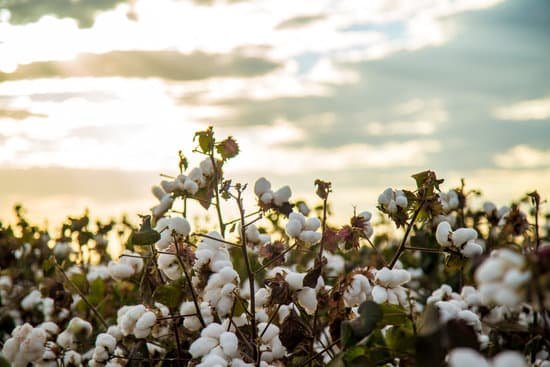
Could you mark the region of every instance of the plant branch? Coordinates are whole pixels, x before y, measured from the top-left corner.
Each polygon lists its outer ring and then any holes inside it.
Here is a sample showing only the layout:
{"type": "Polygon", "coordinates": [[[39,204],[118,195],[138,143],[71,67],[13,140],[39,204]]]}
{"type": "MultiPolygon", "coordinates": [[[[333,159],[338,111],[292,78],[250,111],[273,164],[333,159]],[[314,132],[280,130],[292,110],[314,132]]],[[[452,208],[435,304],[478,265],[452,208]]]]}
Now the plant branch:
{"type": "Polygon", "coordinates": [[[405,234],[401,243],[397,251],[391,261],[389,265],[390,270],[394,267],[400,256],[405,249],[405,244],[417,218],[424,205],[424,199],[422,199],[418,207],[415,211],[407,228],[405,234]]]}

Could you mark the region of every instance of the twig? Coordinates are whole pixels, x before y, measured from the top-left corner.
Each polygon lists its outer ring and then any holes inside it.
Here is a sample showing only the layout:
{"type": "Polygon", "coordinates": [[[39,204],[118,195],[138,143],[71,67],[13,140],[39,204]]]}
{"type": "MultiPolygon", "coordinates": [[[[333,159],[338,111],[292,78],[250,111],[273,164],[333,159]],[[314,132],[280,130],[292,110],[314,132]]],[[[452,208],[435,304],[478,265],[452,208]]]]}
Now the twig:
{"type": "Polygon", "coordinates": [[[405,234],[401,243],[397,251],[394,256],[389,265],[389,268],[392,269],[395,265],[401,254],[405,249],[405,246],[407,239],[418,216],[423,207],[424,203],[424,199],[422,199],[418,207],[415,211],[407,228],[405,234]]]}

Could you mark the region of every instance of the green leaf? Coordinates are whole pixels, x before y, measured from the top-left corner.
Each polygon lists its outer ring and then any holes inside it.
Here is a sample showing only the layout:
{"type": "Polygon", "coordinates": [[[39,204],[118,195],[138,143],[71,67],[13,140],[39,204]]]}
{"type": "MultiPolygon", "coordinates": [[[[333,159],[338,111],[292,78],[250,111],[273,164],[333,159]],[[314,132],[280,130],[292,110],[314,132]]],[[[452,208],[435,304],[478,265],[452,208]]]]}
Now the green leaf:
{"type": "Polygon", "coordinates": [[[343,343],[346,346],[354,345],[367,336],[373,331],[379,321],[382,320],[382,311],[379,305],[372,301],[366,301],[359,306],[359,312],[360,316],[354,320],[341,322],[341,332],[343,343]]]}
{"type": "Polygon", "coordinates": [[[380,328],[387,325],[400,325],[405,323],[409,320],[408,315],[404,309],[400,306],[386,303],[379,306],[382,312],[382,317],[378,325],[380,328]]]}
{"type": "Polygon", "coordinates": [[[412,353],[414,350],[415,339],[412,330],[403,324],[389,327],[385,334],[385,340],[388,347],[393,350],[398,351],[403,353],[408,352],[412,353]]]}
{"type": "Polygon", "coordinates": [[[452,254],[447,258],[446,262],[446,266],[451,270],[458,270],[462,268],[463,268],[466,263],[466,259],[463,257],[459,255],[456,254],[452,254]]]}
{"type": "Polygon", "coordinates": [[[240,301],[236,300],[235,300],[234,304],[234,308],[233,315],[235,316],[239,316],[245,312],[246,311],[246,307],[248,307],[248,301],[241,299],[240,301]]]}
{"type": "Polygon", "coordinates": [[[43,262],[43,266],[44,276],[48,276],[52,275],[55,270],[56,260],[54,256],[53,255],[51,256],[43,262]]]}
{"type": "Polygon", "coordinates": [[[102,278],[97,278],[91,282],[90,285],[90,289],[88,299],[93,305],[97,305],[98,304],[104,299],[105,295],[105,282],[102,278]]]}
{"type": "Polygon", "coordinates": [[[208,154],[210,153],[213,147],[214,143],[214,136],[212,127],[210,126],[207,130],[203,131],[195,132],[194,141],[197,137],[198,139],[199,147],[203,153],[208,154]]]}
{"type": "Polygon", "coordinates": [[[167,306],[172,309],[178,307],[181,303],[183,299],[183,293],[180,288],[173,285],[163,285],[156,288],[153,294],[154,300],[159,302],[167,306]]]}
{"type": "Polygon", "coordinates": [[[85,275],[84,274],[76,273],[77,274],[72,274],[69,278],[72,283],[81,291],[84,293],[86,293],[88,289],[89,285],[85,275]]]}

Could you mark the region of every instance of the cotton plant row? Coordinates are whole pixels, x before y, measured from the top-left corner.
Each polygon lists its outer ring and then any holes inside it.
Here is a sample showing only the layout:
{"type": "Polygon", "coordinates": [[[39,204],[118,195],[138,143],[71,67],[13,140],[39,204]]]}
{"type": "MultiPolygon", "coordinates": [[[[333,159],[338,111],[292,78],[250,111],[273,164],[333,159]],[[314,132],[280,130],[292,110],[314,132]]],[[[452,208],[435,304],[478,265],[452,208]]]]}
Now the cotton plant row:
{"type": "Polygon", "coordinates": [[[121,254],[113,259],[106,251],[105,238],[114,225],[99,225],[95,234],[87,217],[69,219],[56,239],[31,226],[22,226],[19,234],[1,226],[0,249],[15,255],[1,260],[0,287],[0,319],[7,330],[1,334],[3,359],[14,366],[124,366],[128,365],[249,366],[363,365],[408,366],[420,365],[549,366],[550,280],[550,226],[541,225],[540,198],[533,192],[524,203],[500,208],[488,202],[479,210],[468,205],[476,193],[461,186],[442,191],[442,181],[430,170],[414,175],[415,189],[388,188],[372,201],[379,213],[354,209],[348,224],[336,225],[331,216],[332,184],[317,179],[313,185],[321,203],[311,210],[304,201],[296,201],[289,185],[273,185],[265,176],[248,185],[231,181],[224,172],[225,164],[239,153],[234,138],[217,140],[212,129],[197,132],[195,152],[201,156],[198,165],[190,169],[186,157],[180,154],[179,174],[168,176],[151,190],[159,202],[141,217],[142,225],[132,228],[121,254]],[[216,223],[205,228],[191,224],[186,211],[193,205],[204,209],[216,223]],[[227,206],[235,206],[238,217],[226,217],[227,206]],[[525,211],[530,200],[532,212],[525,211]]]}

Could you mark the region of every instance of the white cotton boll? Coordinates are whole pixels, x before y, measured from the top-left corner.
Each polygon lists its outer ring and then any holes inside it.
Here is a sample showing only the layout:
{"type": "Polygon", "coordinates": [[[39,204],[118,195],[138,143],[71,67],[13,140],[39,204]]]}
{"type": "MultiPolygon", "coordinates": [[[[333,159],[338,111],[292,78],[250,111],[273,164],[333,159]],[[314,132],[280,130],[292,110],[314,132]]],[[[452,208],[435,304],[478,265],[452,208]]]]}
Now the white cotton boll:
{"type": "Polygon", "coordinates": [[[60,346],[65,349],[72,349],[73,345],[75,344],[74,342],[74,338],[73,334],[66,330],[65,330],[58,335],[56,339],[56,343],[60,346]]]}
{"type": "Polygon", "coordinates": [[[47,333],[49,337],[52,337],[58,334],[60,330],[58,325],[55,323],[50,321],[40,324],[38,327],[42,329],[47,333]]]}
{"type": "Polygon", "coordinates": [[[363,221],[369,222],[371,220],[372,216],[372,214],[368,211],[363,211],[356,216],[361,217],[365,220],[363,221]]]}
{"type": "Polygon", "coordinates": [[[393,191],[391,188],[387,188],[383,193],[379,195],[378,199],[378,203],[384,206],[385,206],[389,205],[391,200],[392,200],[393,195],[393,191]]]}
{"type": "Polygon", "coordinates": [[[301,224],[302,228],[305,227],[306,223],[306,219],[303,214],[302,214],[298,212],[291,212],[288,217],[289,221],[293,221],[291,220],[297,221],[301,224]]]}
{"type": "Polygon", "coordinates": [[[261,308],[262,309],[257,309],[256,314],[257,323],[258,322],[268,322],[269,318],[269,316],[266,311],[265,309],[261,308]]]}
{"type": "Polygon", "coordinates": [[[295,220],[289,220],[285,227],[285,231],[288,236],[293,238],[297,238],[300,236],[302,229],[302,225],[299,221],[295,220]]]}
{"type": "Polygon", "coordinates": [[[271,184],[268,180],[263,177],[261,177],[255,182],[254,189],[256,196],[260,197],[265,193],[271,190],[271,184]]]}
{"type": "Polygon", "coordinates": [[[108,334],[115,338],[116,341],[120,341],[121,340],[123,336],[121,331],[119,327],[117,325],[113,325],[108,328],[107,333],[108,334]]]}
{"type": "Polygon", "coordinates": [[[227,267],[232,268],[232,264],[231,261],[227,260],[216,260],[216,255],[215,255],[211,262],[210,267],[211,271],[215,272],[219,272],[223,269],[227,267]]]}
{"type": "Polygon", "coordinates": [[[152,209],[152,212],[153,216],[157,218],[162,216],[172,207],[174,199],[168,194],[166,194],[161,200],[159,204],[152,209]]]}
{"type": "Polygon", "coordinates": [[[223,286],[220,292],[222,296],[230,296],[236,287],[236,285],[232,283],[228,283],[223,286]]]}
{"type": "Polygon", "coordinates": [[[483,253],[483,248],[478,244],[475,241],[471,240],[470,242],[469,240],[461,251],[462,255],[468,258],[471,258],[479,255],[483,253]]]}
{"type": "Polygon", "coordinates": [[[317,229],[319,229],[321,225],[321,221],[317,218],[315,217],[311,217],[313,218],[308,218],[305,222],[304,229],[311,231],[317,231],[317,229]]]}
{"type": "Polygon", "coordinates": [[[208,158],[206,158],[202,161],[201,161],[199,165],[203,175],[208,176],[212,176],[214,173],[214,167],[212,161],[212,159],[208,158]]]}
{"type": "Polygon", "coordinates": [[[389,204],[387,206],[387,211],[391,214],[395,214],[397,211],[397,205],[395,201],[393,200],[391,200],[389,204]]]}
{"type": "Polygon", "coordinates": [[[304,308],[307,313],[311,315],[314,314],[317,307],[318,302],[317,301],[317,297],[315,289],[309,287],[305,287],[298,292],[297,296],[299,304],[304,308]]]}
{"type": "Polygon", "coordinates": [[[234,333],[230,332],[223,332],[220,336],[219,341],[220,339],[220,345],[223,350],[223,352],[227,355],[231,357],[234,357],[238,355],[238,339],[236,335],[234,333]]]}
{"type": "Polygon", "coordinates": [[[483,209],[486,214],[489,215],[493,213],[493,211],[496,211],[497,209],[494,203],[490,202],[485,202],[483,205],[483,209]]]}
{"type": "Polygon", "coordinates": [[[274,196],[272,191],[268,191],[261,195],[260,200],[262,203],[266,204],[270,204],[272,201],[274,196]]]}
{"type": "Polygon", "coordinates": [[[279,329],[276,325],[272,324],[267,325],[266,321],[258,324],[258,334],[261,335],[261,339],[262,343],[267,344],[271,342],[271,340],[279,335],[279,329]]]}
{"type": "Polygon", "coordinates": [[[185,237],[188,236],[191,230],[189,222],[184,218],[182,217],[174,217],[170,219],[169,224],[170,229],[171,229],[177,233],[185,237]]]}
{"type": "Polygon", "coordinates": [[[303,273],[291,272],[287,274],[285,279],[287,283],[288,283],[291,290],[296,291],[294,290],[299,290],[303,288],[303,281],[306,274],[307,273],[303,273]]]}
{"type": "Polygon", "coordinates": [[[151,190],[151,191],[156,198],[160,201],[165,194],[166,194],[164,190],[161,187],[157,186],[153,186],[151,190]]]}
{"type": "Polygon", "coordinates": [[[110,261],[108,267],[109,273],[112,278],[116,280],[121,280],[126,279],[131,277],[134,273],[133,269],[128,265],[120,263],[116,263],[112,261],[110,261]]]}
{"type": "Polygon", "coordinates": [[[232,267],[233,266],[227,266],[222,269],[218,273],[223,283],[224,282],[232,282],[239,279],[239,275],[238,274],[232,267]]]}
{"type": "Polygon", "coordinates": [[[64,352],[63,361],[63,365],[66,366],[80,366],[82,362],[82,358],[81,354],[71,350],[64,352]]]}
{"type": "Polygon", "coordinates": [[[299,238],[301,241],[312,244],[316,242],[317,238],[318,238],[316,234],[317,232],[312,231],[308,230],[305,230],[300,233],[299,238]]]}
{"type": "Polygon", "coordinates": [[[408,204],[408,201],[405,195],[403,194],[401,195],[396,195],[396,199],[395,201],[397,206],[401,207],[402,208],[406,208],[408,204]]]}
{"type": "Polygon", "coordinates": [[[167,278],[173,281],[180,279],[182,276],[182,272],[178,264],[174,264],[169,267],[164,269],[162,269],[163,275],[164,273],[167,277],[167,278]]]}
{"type": "Polygon", "coordinates": [[[226,367],[228,366],[228,362],[222,357],[214,354],[209,354],[202,359],[200,364],[196,365],[198,367],[226,367]]]}
{"type": "Polygon", "coordinates": [[[456,348],[451,351],[448,355],[448,361],[449,367],[464,367],[468,366],[483,367],[490,367],[489,363],[485,359],[485,358],[473,349],[465,348],[456,348]]]}
{"type": "Polygon", "coordinates": [[[521,272],[516,269],[511,269],[505,274],[504,279],[504,283],[508,286],[512,287],[513,288],[518,288],[529,280],[531,276],[530,272],[526,271],[525,272],[521,272]]]}
{"type": "Polygon", "coordinates": [[[101,346],[108,350],[111,354],[114,350],[116,346],[116,339],[111,335],[104,333],[102,333],[97,336],[95,344],[97,346],[101,346]]]}
{"type": "Polygon", "coordinates": [[[172,238],[167,229],[166,231],[161,232],[160,235],[161,236],[159,240],[155,243],[155,246],[157,250],[162,251],[169,247],[172,241],[172,238]]]}
{"type": "Polygon", "coordinates": [[[201,337],[197,339],[193,342],[189,348],[189,352],[193,358],[201,357],[207,354],[214,348],[218,345],[218,340],[214,338],[201,336],[201,337]]]}
{"type": "Polygon", "coordinates": [[[392,279],[388,282],[389,286],[393,288],[401,285],[410,281],[411,277],[410,273],[406,270],[402,269],[395,269],[391,270],[392,279]]]}
{"type": "Polygon", "coordinates": [[[230,314],[233,306],[234,301],[233,297],[223,296],[218,302],[216,306],[216,310],[218,314],[220,317],[224,317],[230,314]]]}
{"type": "Polygon", "coordinates": [[[394,273],[389,269],[386,266],[378,271],[377,272],[375,276],[375,282],[383,286],[389,286],[389,285],[392,281],[394,277],[394,273]]]}
{"type": "Polygon", "coordinates": [[[510,250],[506,249],[502,249],[498,251],[498,257],[504,261],[510,266],[519,267],[523,267],[525,263],[525,261],[524,257],[520,254],[510,250]]]}
{"type": "Polygon", "coordinates": [[[396,305],[399,304],[399,301],[397,296],[395,292],[391,288],[387,288],[386,290],[387,294],[387,301],[388,303],[396,305]]]}
{"type": "Polygon", "coordinates": [[[387,291],[386,288],[377,285],[373,287],[371,295],[372,295],[373,301],[379,304],[381,304],[387,301],[388,297],[387,291]]]}
{"type": "Polygon", "coordinates": [[[146,309],[144,305],[143,304],[139,304],[131,307],[126,314],[129,318],[135,321],[137,321],[146,311],[146,309]]]}
{"type": "Polygon", "coordinates": [[[469,228],[460,228],[453,232],[451,236],[453,245],[456,247],[460,247],[461,246],[468,241],[476,239],[478,235],[476,230],[469,228]]]}
{"type": "MultiPolygon", "coordinates": [[[[171,193],[175,191],[177,189],[177,185],[175,181],[172,181],[162,180],[161,183],[162,190],[167,193],[171,193]]],[[[161,200],[165,197],[163,196],[158,200],[161,200]]],[[[160,193],[158,190],[157,193],[160,193]]]]}
{"type": "Polygon", "coordinates": [[[136,323],[136,328],[140,329],[144,329],[151,328],[156,322],[156,315],[151,311],[147,311],[140,317],[136,323]]]}
{"type": "Polygon", "coordinates": [[[443,247],[448,247],[452,245],[452,243],[449,239],[449,237],[452,233],[452,229],[449,223],[445,221],[440,223],[439,224],[436,230],[436,239],[439,245],[443,247]]]}
{"type": "Polygon", "coordinates": [[[527,367],[526,361],[523,355],[515,351],[503,351],[494,357],[492,361],[492,367],[527,367]]]}
{"type": "Polygon", "coordinates": [[[201,331],[201,337],[208,337],[216,339],[218,339],[220,336],[225,330],[221,324],[215,323],[209,324],[206,328],[201,331]]]}
{"type": "Polygon", "coordinates": [[[260,234],[259,237],[259,243],[263,245],[264,244],[271,243],[271,239],[270,235],[266,234],[260,234]]]}
{"type": "Polygon", "coordinates": [[[407,304],[408,306],[408,298],[407,293],[405,288],[401,287],[397,287],[392,289],[394,293],[397,297],[398,301],[398,303],[405,307],[407,304]]]}
{"type": "Polygon", "coordinates": [[[275,205],[280,206],[286,202],[288,202],[291,196],[291,190],[289,186],[283,186],[278,190],[273,193],[273,201],[275,205]]]}
{"type": "Polygon", "coordinates": [[[92,326],[89,322],[82,319],[78,317],[73,317],[75,318],[71,319],[67,327],[67,330],[76,335],[77,334],[83,335],[90,336],[92,332],[92,326]]]}
{"type": "Polygon", "coordinates": [[[242,359],[238,358],[234,358],[233,360],[232,358],[231,365],[233,367],[254,367],[254,364],[252,363],[245,363],[242,359]]]}
{"type": "Polygon", "coordinates": [[[21,302],[21,306],[24,310],[29,311],[33,309],[40,304],[42,297],[40,291],[36,290],[32,290],[21,302]]]}
{"type": "Polygon", "coordinates": [[[462,310],[458,312],[457,317],[462,320],[466,321],[466,323],[472,326],[477,332],[481,332],[481,323],[477,314],[469,310],[462,310]]]}
{"type": "Polygon", "coordinates": [[[198,192],[199,188],[199,186],[196,181],[195,181],[191,179],[187,178],[184,183],[183,186],[183,190],[187,192],[192,195],[196,194],[198,192]]]}
{"type": "Polygon", "coordinates": [[[140,339],[144,339],[148,337],[151,331],[150,327],[145,329],[135,328],[133,333],[136,338],[140,339]]]}
{"type": "Polygon", "coordinates": [[[253,224],[251,224],[246,228],[245,233],[247,240],[253,243],[261,242],[260,241],[260,233],[257,227],[253,224]]]}
{"type": "Polygon", "coordinates": [[[505,270],[503,263],[495,259],[490,258],[482,263],[478,268],[475,273],[475,278],[478,283],[486,283],[494,281],[500,278],[503,274],[505,270]]]}
{"type": "Polygon", "coordinates": [[[200,167],[194,167],[188,174],[188,178],[197,182],[200,182],[203,178],[203,173],[200,167]]]}
{"type": "Polygon", "coordinates": [[[268,303],[270,296],[270,291],[269,291],[265,288],[260,288],[255,294],[255,303],[256,307],[262,307],[268,303]]]}
{"type": "Polygon", "coordinates": [[[519,303],[520,299],[518,295],[514,291],[510,289],[505,287],[502,287],[498,289],[494,295],[494,300],[495,300],[497,304],[499,304],[512,307],[519,303]]]}

